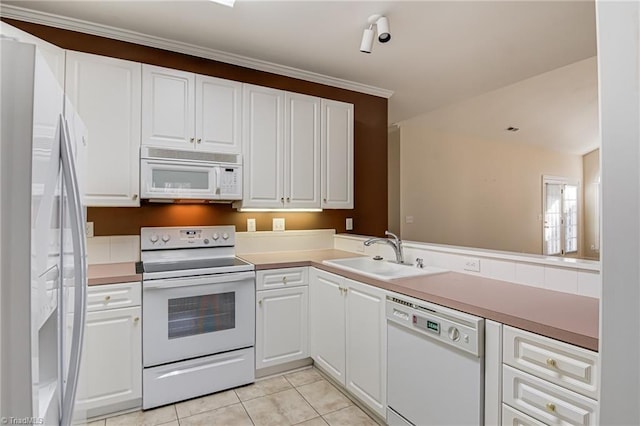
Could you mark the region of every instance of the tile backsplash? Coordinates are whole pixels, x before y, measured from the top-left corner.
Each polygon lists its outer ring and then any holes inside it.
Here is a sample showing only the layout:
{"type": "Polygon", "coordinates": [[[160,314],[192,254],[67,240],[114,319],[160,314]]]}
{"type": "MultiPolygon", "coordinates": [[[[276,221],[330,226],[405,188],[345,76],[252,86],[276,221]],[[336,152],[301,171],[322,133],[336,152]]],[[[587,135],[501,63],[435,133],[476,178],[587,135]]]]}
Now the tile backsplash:
{"type": "Polygon", "coordinates": [[[140,260],[140,236],[104,236],[87,238],[88,256],[88,264],[98,264],[128,262],[135,262],[140,260]]]}

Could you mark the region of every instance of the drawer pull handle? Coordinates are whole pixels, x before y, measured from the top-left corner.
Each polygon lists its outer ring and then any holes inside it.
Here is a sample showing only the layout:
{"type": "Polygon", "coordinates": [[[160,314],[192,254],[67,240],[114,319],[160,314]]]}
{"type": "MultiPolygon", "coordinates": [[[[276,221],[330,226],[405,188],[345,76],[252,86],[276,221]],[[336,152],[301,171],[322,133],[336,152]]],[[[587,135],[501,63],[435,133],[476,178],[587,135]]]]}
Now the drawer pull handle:
{"type": "Polygon", "coordinates": [[[107,302],[111,299],[111,298],[112,297],[108,295],[107,296],[106,295],[104,299],[106,303],[107,302]]]}
{"type": "Polygon", "coordinates": [[[551,367],[557,367],[557,363],[555,359],[551,358],[548,358],[546,361],[547,365],[551,367]]]}
{"type": "Polygon", "coordinates": [[[546,406],[547,410],[550,412],[554,412],[556,411],[556,407],[555,404],[551,403],[547,403],[546,406]]]}

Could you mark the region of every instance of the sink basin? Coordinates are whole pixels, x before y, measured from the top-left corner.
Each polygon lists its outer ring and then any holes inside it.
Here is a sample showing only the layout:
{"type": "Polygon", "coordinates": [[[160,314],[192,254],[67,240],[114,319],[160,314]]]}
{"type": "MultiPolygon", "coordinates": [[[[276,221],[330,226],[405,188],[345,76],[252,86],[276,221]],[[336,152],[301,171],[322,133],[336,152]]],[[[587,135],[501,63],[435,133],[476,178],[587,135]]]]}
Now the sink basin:
{"type": "Polygon", "coordinates": [[[428,266],[423,268],[419,268],[413,265],[403,264],[382,260],[376,260],[366,257],[343,258],[342,259],[326,260],[322,262],[327,265],[338,268],[386,281],[399,278],[436,274],[449,271],[441,268],[428,266]]]}

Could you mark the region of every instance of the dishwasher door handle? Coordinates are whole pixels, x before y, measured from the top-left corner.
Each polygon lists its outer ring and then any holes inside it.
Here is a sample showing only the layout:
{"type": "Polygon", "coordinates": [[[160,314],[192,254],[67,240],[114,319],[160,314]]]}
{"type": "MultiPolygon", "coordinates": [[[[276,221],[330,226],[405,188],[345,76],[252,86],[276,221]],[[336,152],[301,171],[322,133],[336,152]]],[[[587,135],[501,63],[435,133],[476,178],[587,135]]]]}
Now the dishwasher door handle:
{"type": "Polygon", "coordinates": [[[393,316],[405,321],[409,321],[410,317],[411,316],[407,313],[399,310],[395,308],[393,308],[392,316],[393,314],[393,316]]]}

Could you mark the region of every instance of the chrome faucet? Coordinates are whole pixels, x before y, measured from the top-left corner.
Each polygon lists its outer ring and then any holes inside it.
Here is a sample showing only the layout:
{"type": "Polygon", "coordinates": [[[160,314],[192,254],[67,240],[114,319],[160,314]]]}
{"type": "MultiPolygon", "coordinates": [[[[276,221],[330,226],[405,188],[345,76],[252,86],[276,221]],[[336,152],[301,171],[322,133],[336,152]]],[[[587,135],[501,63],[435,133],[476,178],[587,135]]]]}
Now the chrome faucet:
{"type": "Polygon", "coordinates": [[[369,246],[375,243],[379,242],[383,242],[388,244],[392,246],[394,250],[396,258],[396,262],[400,264],[404,263],[403,251],[402,246],[402,241],[394,234],[388,231],[385,231],[385,235],[392,238],[383,238],[377,237],[366,240],[364,243],[365,246],[369,246]]]}

